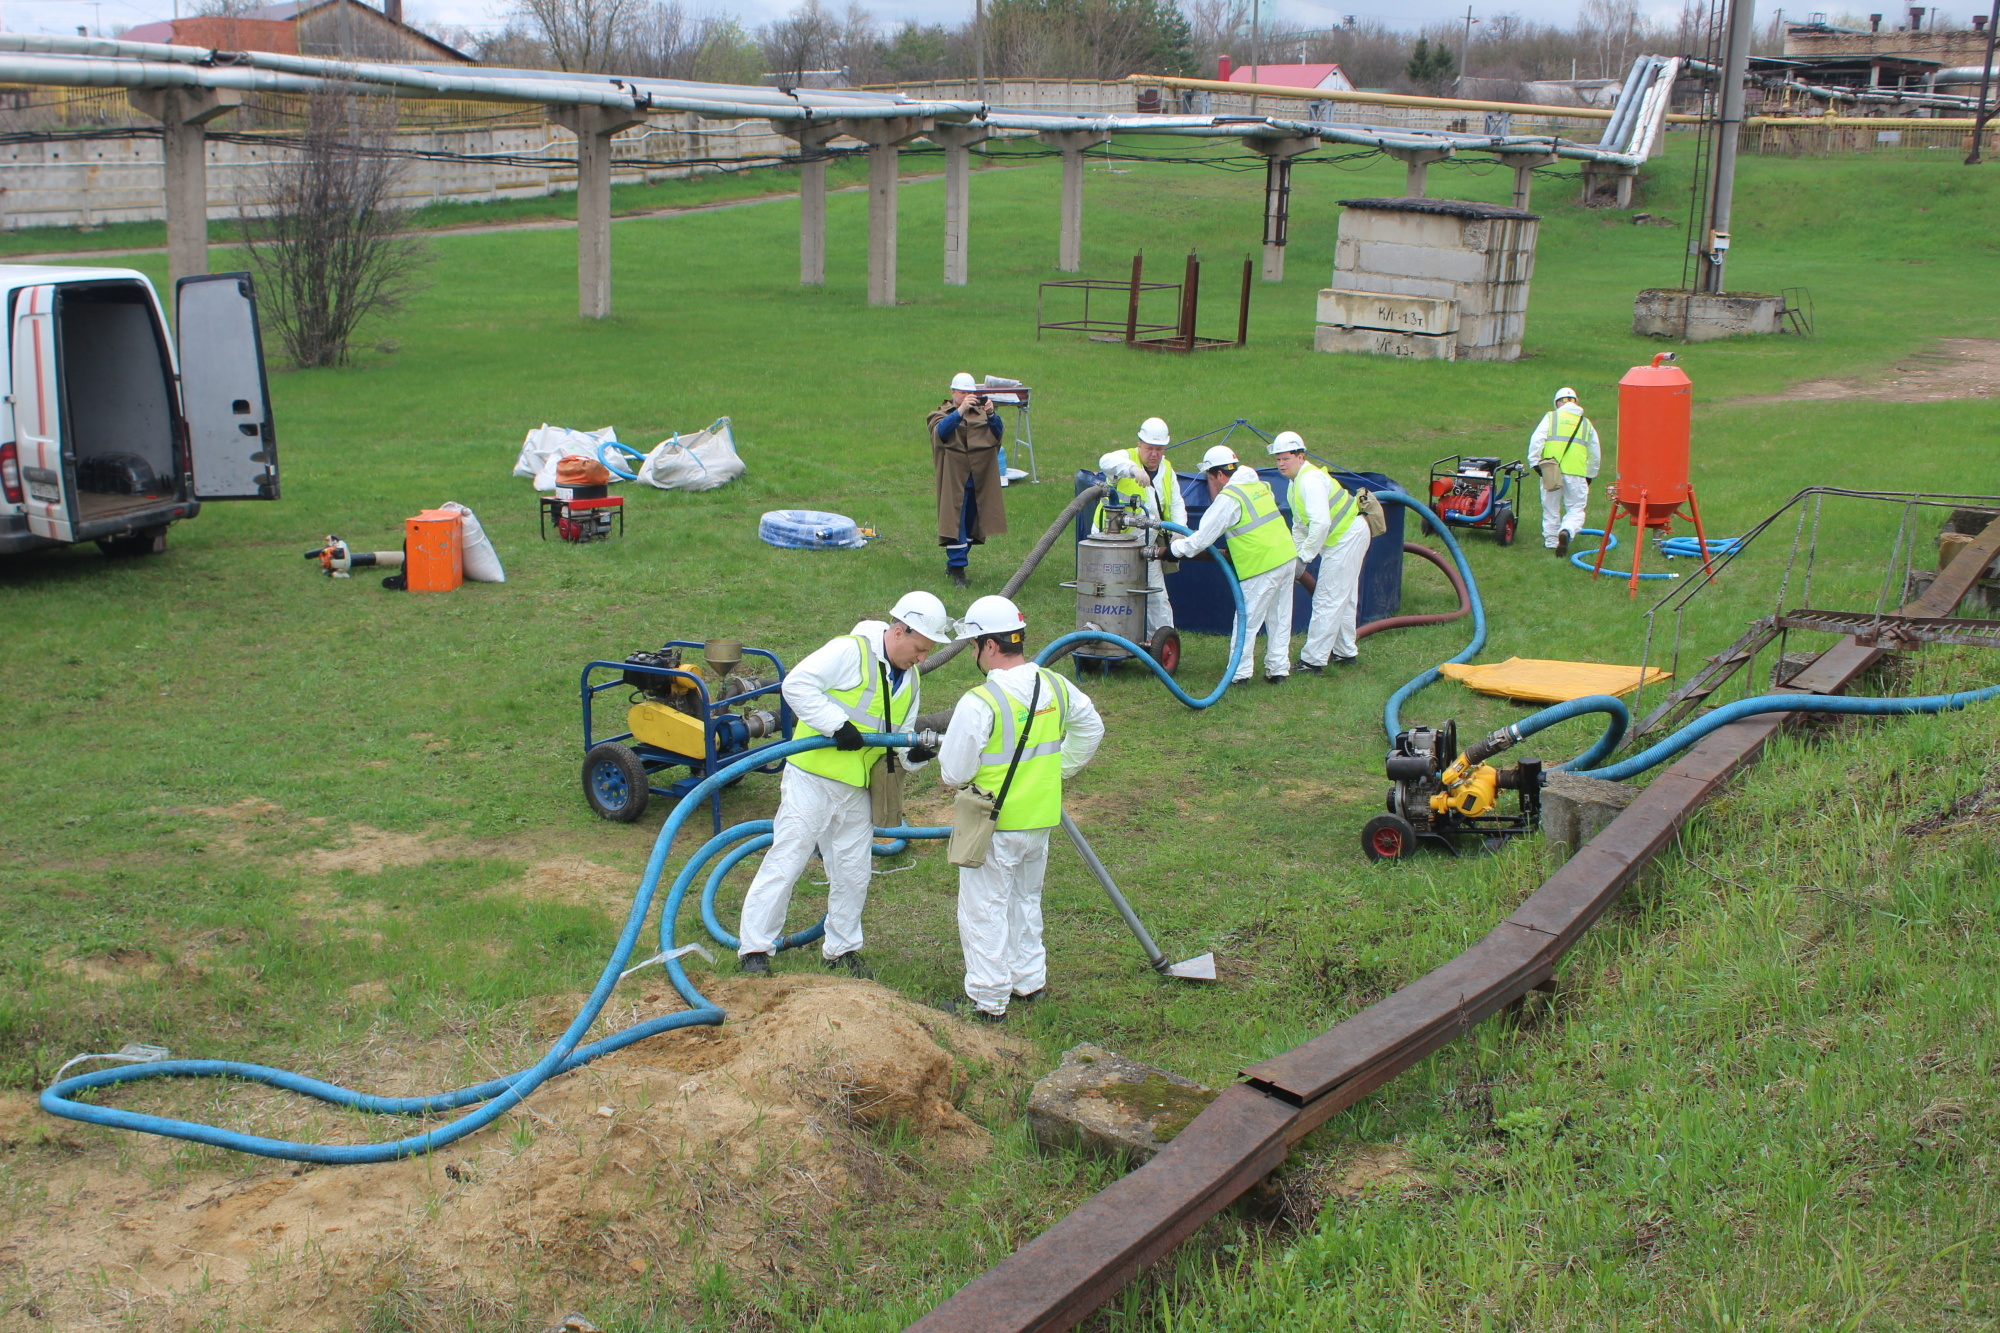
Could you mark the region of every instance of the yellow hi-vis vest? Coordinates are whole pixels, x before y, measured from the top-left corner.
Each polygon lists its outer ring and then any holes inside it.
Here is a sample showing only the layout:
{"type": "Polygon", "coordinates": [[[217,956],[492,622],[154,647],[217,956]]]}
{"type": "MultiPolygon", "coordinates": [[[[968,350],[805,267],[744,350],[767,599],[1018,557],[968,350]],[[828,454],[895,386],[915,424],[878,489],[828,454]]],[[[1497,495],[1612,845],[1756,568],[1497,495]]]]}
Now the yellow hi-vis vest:
{"type": "MultiPolygon", "coordinates": [[[[911,711],[918,673],[913,669],[904,671],[901,686],[889,689],[886,663],[877,657],[867,639],[859,634],[850,636],[860,648],[862,681],[853,688],[828,690],[827,695],[863,733],[900,732],[911,711]]],[[[866,747],[855,752],[830,747],[793,754],[788,762],[807,772],[856,787],[867,787],[869,769],[886,751],[880,747],[866,747]]],[[[796,722],[793,739],[805,739],[825,735],[802,720],[796,722]]]]}
{"type": "Polygon", "coordinates": [[[1588,470],[1588,442],[1592,428],[1581,411],[1573,408],[1553,410],[1551,435],[1543,444],[1542,458],[1555,458],[1566,476],[1584,477],[1588,470]]]}
{"type": "Polygon", "coordinates": [[[1327,480],[1331,526],[1326,543],[1329,548],[1339,540],[1359,517],[1359,497],[1334,481],[1326,469],[1307,461],[1290,481],[1291,489],[1288,494],[1293,502],[1293,528],[1295,541],[1306,533],[1310,525],[1304,512],[1300,484],[1308,472],[1315,473],[1327,480]]]}
{"type": "Polygon", "coordinates": [[[1049,828],[1060,824],[1062,805],[1061,753],[1067,726],[1068,696],[1059,678],[1038,666],[1043,683],[1032,719],[1026,704],[991,682],[969,693],[980,695],[993,711],[994,724],[973,780],[985,792],[999,796],[1024,726],[1027,739],[995,827],[1001,832],[1049,828]]]}
{"type": "MultiPolygon", "coordinates": [[[[1171,518],[1171,493],[1178,484],[1172,465],[1163,458],[1157,473],[1149,480],[1118,478],[1113,480],[1112,490],[1125,497],[1124,504],[1129,508],[1135,507],[1154,518],[1166,520],[1171,518]]],[[[1105,504],[1101,501],[1093,515],[1092,531],[1102,532],[1105,504]]],[[[1126,451],[1126,457],[1143,472],[1143,465],[1137,448],[1126,451]]]]}
{"type": "Polygon", "coordinates": [[[1232,481],[1229,489],[1235,490],[1240,512],[1238,520],[1227,530],[1230,557],[1239,580],[1247,579],[1271,570],[1297,558],[1297,548],[1278,508],[1270,485],[1262,480],[1239,484],[1232,481]]]}

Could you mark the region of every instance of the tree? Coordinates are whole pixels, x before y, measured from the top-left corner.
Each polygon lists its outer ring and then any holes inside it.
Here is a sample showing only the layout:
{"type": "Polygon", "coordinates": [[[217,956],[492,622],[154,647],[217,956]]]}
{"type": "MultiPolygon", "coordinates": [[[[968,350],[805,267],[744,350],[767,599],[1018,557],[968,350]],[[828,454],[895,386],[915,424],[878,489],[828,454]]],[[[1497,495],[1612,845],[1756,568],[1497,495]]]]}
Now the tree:
{"type": "Polygon", "coordinates": [[[1432,44],[1428,38],[1420,37],[1413,48],[1404,72],[1412,83],[1441,93],[1457,71],[1457,63],[1452,51],[1442,42],[1432,44]]]}
{"type": "Polygon", "coordinates": [[[615,53],[639,5],[639,0],[521,0],[523,10],[546,44],[550,56],[562,70],[594,73],[615,72],[610,67],[615,53]]]}
{"type": "Polygon", "coordinates": [[[294,156],[272,159],[263,171],[264,212],[239,207],[243,236],[269,311],[292,361],[302,369],[345,364],[351,339],[363,321],[394,314],[419,287],[418,275],[429,256],[422,242],[403,234],[404,214],[392,202],[401,164],[386,151],[396,115],[393,98],[360,95],[352,90],[323,90],[306,94],[306,128],[294,156]]]}

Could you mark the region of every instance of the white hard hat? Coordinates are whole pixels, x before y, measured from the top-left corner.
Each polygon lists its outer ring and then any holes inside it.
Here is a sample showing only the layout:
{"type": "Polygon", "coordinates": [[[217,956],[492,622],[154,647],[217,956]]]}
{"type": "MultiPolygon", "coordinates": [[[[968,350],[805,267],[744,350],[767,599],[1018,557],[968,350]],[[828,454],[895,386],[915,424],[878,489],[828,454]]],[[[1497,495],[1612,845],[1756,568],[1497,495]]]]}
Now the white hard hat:
{"type": "Polygon", "coordinates": [[[1002,634],[1025,629],[1025,622],[1017,606],[1008,598],[997,595],[988,595],[977,599],[968,607],[966,614],[956,625],[958,639],[972,639],[987,634],[1002,634]]]}
{"type": "Polygon", "coordinates": [[[949,642],[953,636],[953,626],[943,603],[935,594],[919,590],[905,594],[890,610],[891,618],[937,644],[949,642]]]}
{"type": "Polygon", "coordinates": [[[1138,440],[1143,444],[1155,446],[1167,446],[1171,440],[1169,429],[1163,419],[1156,417],[1149,417],[1142,424],[1137,433],[1138,440]]]}
{"type": "Polygon", "coordinates": [[[1225,445],[1217,445],[1211,447],[1204,455],[1201,462],[1201,469],[1205,472],[1241,462],[1234,451],[1225,445]]]}
{"type": "Polygon", "coordinates": [[[952,379],[950,388],[955,391],[976,391],[977,385],[969,372],[959,372],[952,379]]]}
{"type": "Polygon", "coordinates": [[[1305,452],[1306,446],[1301,436],[1295,432],[1287,430],[1281,432],[1269,442],[1267,453],[1273,456],[1293,452],[1305,452]]]}
{"type": "Polygon", "coordinates": [[[1554,400],[1557,404],[1566,399],[1571,400],[1578,400],[1578,395],[1573,388],[1566,386],[1557,390],[1554,396],[1554,400]]]}

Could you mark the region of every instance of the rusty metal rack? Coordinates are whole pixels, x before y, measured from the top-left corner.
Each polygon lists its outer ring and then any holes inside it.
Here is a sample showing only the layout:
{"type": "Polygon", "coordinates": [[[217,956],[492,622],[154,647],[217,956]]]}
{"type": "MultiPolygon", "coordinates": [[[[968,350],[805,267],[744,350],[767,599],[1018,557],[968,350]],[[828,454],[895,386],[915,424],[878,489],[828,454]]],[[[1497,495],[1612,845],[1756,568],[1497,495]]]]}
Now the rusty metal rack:
{"type": "Polygon", "coordinates": [[[1991,620],[1835,611],[1803,608],[1773,618],[1777,628],[1847,634],[1866,644],[1893,647],[1925,643],[2000,648],[2000,621],[1991,620]]]}
{"type": "MultiPolygon", "coordinates": [[[[1280,1164],[1294,1144],[1338,1113],[1532,990],[1548,988],[1558,962],[1709,797],[1795,715],[1785,712],[1760,715],[1714,731],[1653,780],[1605,830],[1579,850],[1513,913],[1467,952],[1323,1034],[1248,1070],[1152,1159],[1101,1192],[910,1326],[909,1333],[1059,1333],[1074,1325],[1280,1164]]],[[[1949,614],[2000,549],[1999,518],[1917,598],[1894,614],[1907,622],[1933,622],[1949,614]]],[[[1839,693],[1888,651],[1849,635],[1794,676],[1782,693],[1839,693]]]]}
{"type": "Polygon", "coordinates": [[[1108,279],[1075,279],[1046,282],[1039,285],[1037,299],[1037,339],[1044,330],[1089,333],[1093,341],[1116,342],[1144,350],[1184,353],[1242,346],[1247,342],[1248,315],[1252,280],[1252,261],[1246,256],[1243,265],[1235,339],[1206,337],[1197,332],[1200,286],[1200,263],[1197,253],[1189,252],[1182,284],[1150,283],[1143,281],[1143,251],[1134,255],[1129,279],[1122,282],[1108,279]],[[1080,319],[1049,321],[1044,319],[1044,295],[1051,289],[1083,292],[1084,313],[1080,319]],[[1142,323],[1139,317],[1142,294],[1168,291],[1177,293],[1177,316],[1174,324],[1142,323]],[[1125,319],[1119,323],[1090,316],[1091,292],[1122,292],[1127,299],[1125,319]]]}

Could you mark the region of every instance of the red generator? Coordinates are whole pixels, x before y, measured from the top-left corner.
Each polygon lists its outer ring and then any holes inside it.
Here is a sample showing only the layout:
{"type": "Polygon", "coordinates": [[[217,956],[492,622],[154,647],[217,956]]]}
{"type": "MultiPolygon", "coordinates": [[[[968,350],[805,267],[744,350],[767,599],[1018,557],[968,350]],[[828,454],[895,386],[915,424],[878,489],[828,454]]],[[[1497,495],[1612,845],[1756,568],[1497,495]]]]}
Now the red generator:
{"type": "Polygon", "coordinates": [[[1497,457],[1469,457],[1453,455],[1435,461],[1430,465],[1429,506],[1441,521],[1452,526],[1492,531],[1499,546],[1511,545],[1516,536],[1518,491],[1527,472],[1524,461],[1504,463],[1497,457]]]}

